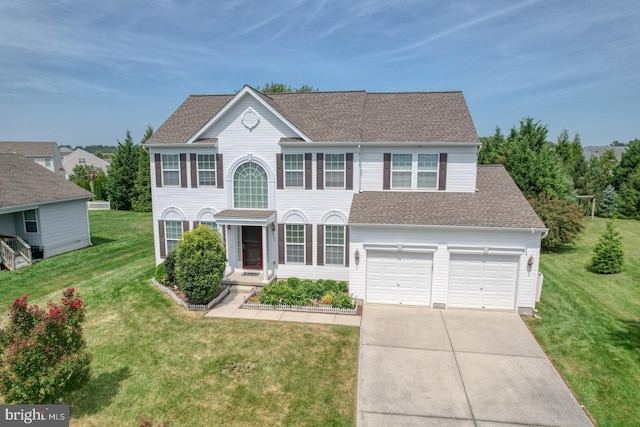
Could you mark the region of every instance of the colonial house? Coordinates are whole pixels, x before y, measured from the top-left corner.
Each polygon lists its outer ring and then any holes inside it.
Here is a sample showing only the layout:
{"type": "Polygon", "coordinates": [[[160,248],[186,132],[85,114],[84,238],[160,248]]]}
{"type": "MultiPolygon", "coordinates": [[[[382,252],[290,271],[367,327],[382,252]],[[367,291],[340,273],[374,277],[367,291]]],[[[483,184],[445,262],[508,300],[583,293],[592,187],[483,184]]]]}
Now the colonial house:
{"type": "Polygon", "coordinates": [[[17,141],[0,141],[0,153],[12,153],[19,154],[34,161],[36,163],[59,175],[64,175],[64,170],[62,164],[62,156],[56,142],[39,142],[17,141]]]}
{"type": "Polygon", "coordinates": [[[204,223],[223,233],[228,257],[227,278],[257,275],[264,284],[277,277],[348,280],[350,292],[367,303],[422,305],[440,308],[475,308],[532,311],[539,293],[538,270],[541,238],[548,231],[502,166],[478,166],[477,158],[480,142],[462,92],[370,93],[363,91],[263,94],[248,86],[233,95],[190,96],[145,144],[150,153],[156,262],[160,263],[177,245],[183,232],[204,223]]]}
{"type": "Polygon", "coordinates": [[[65,177],[67,180],[73,173],[74,166],[90,165],[102,170],[106,174],[110,165],[108,161],[100,158],[91,153],[79,148],[72,151],[65,151],[62,158],[62,165],[64,169],[65,177]]]}
{"type": "Polygon", "coordinates": [[[0,263],[12,270],[31,263],[37,257],[48,257],[91,245],[90,237],[87,201],[92,197],[91,193],[66,180],[62,177],[18,154],[0,153],[0,263]]]}

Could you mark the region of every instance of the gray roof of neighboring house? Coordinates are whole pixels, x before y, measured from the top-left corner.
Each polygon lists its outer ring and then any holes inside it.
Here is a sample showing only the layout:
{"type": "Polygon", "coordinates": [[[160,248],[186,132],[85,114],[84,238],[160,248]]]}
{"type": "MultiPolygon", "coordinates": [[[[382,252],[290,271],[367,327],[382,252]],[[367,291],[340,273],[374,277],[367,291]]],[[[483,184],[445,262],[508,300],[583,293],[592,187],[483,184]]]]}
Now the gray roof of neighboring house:
{"type": "Polygon", "coordinates": [[[385,224],[492,227],[513,228],[546,228],[540,219],[502,165],[478,166],[477,183],[477,191],[473,193],[441,192],[403,192],[389,191],[367,192],[354,195],[348,224],[385,224]]]}
{"type": "Polygon", "coordinates": [[[628,149],[628,146],[586,146],[583,150],[586,159],[589,160],[591,156],[600,157],[605,151],[613,151],[616,157],[617,161],[620,161],[623,153],[628,149]]]}
{"type": "MultiPolygon", "coordinates": [[[[364,91],[285,93],[263,94],[254,90],[257,95],[310,139],[317,142],[465,142],[478,143],[479,139],[462,92],[368,93],[364,91]]],[[[184,143],[192,137],[219,111],[233,99],[235,95],[194,95],[189,97],[149,139],[147,144],[184,143]]]]}
{"type": "Polygon", "coordinates": [[[54,153],[57,148],[57,142],[36,142],[14,141],[0,141],[0,153],[15,153],[27,157],[53,157],[54,153]]]}
{"type": "Polygon", "coordinates": [[[88,198],[92,197],[91,193],[21,155],[6,153],[0,153],[0,208],[47,203],[66,200],[88,198]]]}

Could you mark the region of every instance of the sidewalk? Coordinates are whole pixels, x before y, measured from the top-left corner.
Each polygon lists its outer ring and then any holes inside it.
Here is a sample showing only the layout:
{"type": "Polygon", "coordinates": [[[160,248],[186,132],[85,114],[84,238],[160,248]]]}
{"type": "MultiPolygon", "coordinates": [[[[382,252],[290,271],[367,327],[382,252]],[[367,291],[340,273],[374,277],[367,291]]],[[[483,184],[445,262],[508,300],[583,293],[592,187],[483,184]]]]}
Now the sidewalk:
{"type": "Polygon", "coordinates": [[[355,327],[360,327],[362,317],[354,315],[340,315],[320,313],[312,313],[274,310],[262,310],[244,309],[240,308],[245,296],[249,296],[249,289],[243,289],[242,288],[232,290],[222,303],[210,310],[204,317],[233,318],[297,322],[340,325],[355,327]]]}

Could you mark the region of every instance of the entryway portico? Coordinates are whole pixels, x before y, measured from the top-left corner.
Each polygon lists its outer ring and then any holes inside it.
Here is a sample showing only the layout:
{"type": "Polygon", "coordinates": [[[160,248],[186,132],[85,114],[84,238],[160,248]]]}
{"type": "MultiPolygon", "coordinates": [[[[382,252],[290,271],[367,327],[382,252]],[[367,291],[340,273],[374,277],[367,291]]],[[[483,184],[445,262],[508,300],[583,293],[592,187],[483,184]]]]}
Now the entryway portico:
{"type": "Polygon", "coordinates": [[[276,211],[257,209],[227,209],[215,214],[216,224],[222,229],[225,237],[225,247],[227,252],[228,264],[226,279],[232,275],[236,277],[240,275],[246,275],[255,279],[256,275],[261,275],[263,285],[268,283],[276,276],[277,260],[277,255],[274,251],[277,247],[276,232],[276,211]]]}

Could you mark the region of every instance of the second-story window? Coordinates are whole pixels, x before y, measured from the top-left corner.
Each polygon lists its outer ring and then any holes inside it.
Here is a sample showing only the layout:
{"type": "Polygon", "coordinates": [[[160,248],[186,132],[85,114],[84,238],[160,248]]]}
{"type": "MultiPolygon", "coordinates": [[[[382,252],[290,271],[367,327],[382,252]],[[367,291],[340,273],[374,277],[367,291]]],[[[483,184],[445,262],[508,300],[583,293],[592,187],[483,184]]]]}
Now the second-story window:
{"type": "Polygon", "coordinates": [[[86,158],[82,157],[79,157],[78,159],[78,163],[81,164],[86,164],[86,158]]]}
{"type": "Polygon", "coordinates": [[[197,158],[198,162],[198,186],[216,186],[216,169],[215,154],[198,154],[197,158]]]}
{"type": "Polygon", "coordinates": [[[325,188],[345,188],[345,154],[325,154],[324,163],[325,161],[325,188]]]}
{"type": "Polygon", "coordinates": [[[304,187],[304,154],[284,154],[285,187],[296,187],[300,188],[304,187]]]}
{"type": "Polygon", "coordinates": [[[412,184],[412,154],[392,154],[391,181],[391,188],[395,189],[404,188],[411,188],[412,184]]]}
{"type": "Polygon", "coordinates": [[[51,167],[51,159],[47,158],[44,159],[45,165],[47,167],[51,167]]]}
{"type": "Polygon", "coordinates": [[[179,154],[162,154],[162,175],[163,185],[168,186],[180,186],[180,177],[179,158],[179,154]]]}
{"type": "Polygon", "coordinates": [[[435,189],[437,188],[438,174],[438,154],[418,154],[417,188],[426,188],[435,189]]]}

